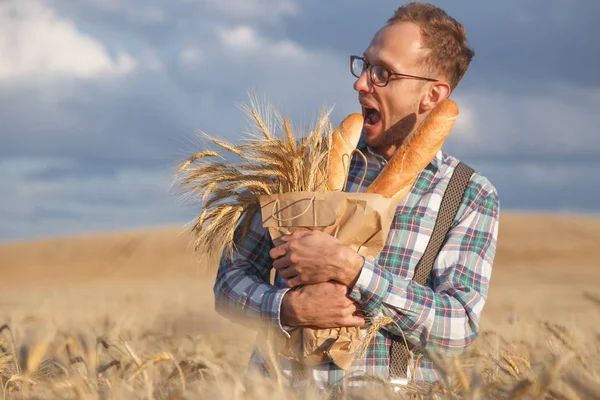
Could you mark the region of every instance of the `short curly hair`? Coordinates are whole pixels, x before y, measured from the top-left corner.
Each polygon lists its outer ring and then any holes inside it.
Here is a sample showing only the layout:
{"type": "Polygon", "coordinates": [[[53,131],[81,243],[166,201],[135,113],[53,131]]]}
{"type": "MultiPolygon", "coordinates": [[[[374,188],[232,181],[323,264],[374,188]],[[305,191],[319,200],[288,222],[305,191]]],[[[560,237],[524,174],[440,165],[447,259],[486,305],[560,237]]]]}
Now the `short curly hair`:
{"type": "Polygon", "coordinates": [[[389,24],[404,22],[411,22],[419,26],[423,40],[423,46],[430,51],[422,61],[427,71],[432,74],[440,74],[444,76],[452,89],[456,87],[466,72],[471,61],[475,54],[474,50],[468,45],[464,26],[451,17],[443,10],[432,4],[420,2],[411,2],[398,8],[387,22],[389,24]]]}

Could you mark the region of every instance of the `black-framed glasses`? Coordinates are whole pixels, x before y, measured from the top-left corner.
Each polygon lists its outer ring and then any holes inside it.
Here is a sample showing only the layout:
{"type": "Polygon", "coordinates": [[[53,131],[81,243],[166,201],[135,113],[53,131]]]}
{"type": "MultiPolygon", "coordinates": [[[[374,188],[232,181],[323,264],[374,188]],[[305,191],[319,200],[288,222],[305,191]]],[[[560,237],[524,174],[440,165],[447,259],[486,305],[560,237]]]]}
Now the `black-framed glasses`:
{"type": "Polygon", "coordinates": [[[352,75],[359,79],[365,70],[370,70],[368,75],[375,86],[383,87],[387,85],[391,77],[396,76],[412,79],[416,79],[437,82],[437,79],[422,77],[411,75],[396,73],[385,67],[378,65],[372,65],[362,57],[358,56],[350,56],[350,66],[352,75]]]}

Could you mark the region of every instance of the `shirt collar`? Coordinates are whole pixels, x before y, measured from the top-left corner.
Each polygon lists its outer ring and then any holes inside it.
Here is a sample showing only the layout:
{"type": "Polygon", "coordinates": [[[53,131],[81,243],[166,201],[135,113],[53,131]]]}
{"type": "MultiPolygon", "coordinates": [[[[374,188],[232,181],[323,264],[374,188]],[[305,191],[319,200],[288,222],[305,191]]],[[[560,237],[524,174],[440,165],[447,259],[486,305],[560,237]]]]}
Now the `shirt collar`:
{"type": "MultiPolygon", "coordinates": [[[[361,135],[357,147],[358,150],[366,150],[373,154],[379,160],[383,163],[381,164],[386,166],[387,162],[383,157],[379,155],[372,149],[367,145],[364,139],[364,135],[361,135]]],[[[442,150],[439,150],[433,159],[430,163],[427,168],[432,169],[434,173],[439,170],[443,162],[443,154],[442,150]]]]}

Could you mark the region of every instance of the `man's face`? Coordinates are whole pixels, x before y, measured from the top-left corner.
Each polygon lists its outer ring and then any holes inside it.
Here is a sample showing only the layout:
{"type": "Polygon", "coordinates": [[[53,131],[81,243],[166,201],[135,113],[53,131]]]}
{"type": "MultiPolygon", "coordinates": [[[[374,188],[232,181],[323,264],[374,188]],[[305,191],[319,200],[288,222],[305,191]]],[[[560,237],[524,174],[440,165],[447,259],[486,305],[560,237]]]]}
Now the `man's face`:
{"type": "MultiPolygon", "coordinates": [[[[419,108],[419,104],[424,82],[419,80],[409,79],[393,76],[385,87],[374,86],[366,70],[355,82],[354,88],[358,93],[365,121],[364,128],[364,137],[367,144],[373,148],[384,148],[393,143],[401,143],[416,125],[419,108]]],[[[413,23],[403,22],[385,26],[374,37],[364,55],[365,60],[372,65],[382,65],[394,72],[412,75],[422,76],[423,72],[420,62],[425,53],[421,46],[421,36],[419,27],[413,23]]]]}

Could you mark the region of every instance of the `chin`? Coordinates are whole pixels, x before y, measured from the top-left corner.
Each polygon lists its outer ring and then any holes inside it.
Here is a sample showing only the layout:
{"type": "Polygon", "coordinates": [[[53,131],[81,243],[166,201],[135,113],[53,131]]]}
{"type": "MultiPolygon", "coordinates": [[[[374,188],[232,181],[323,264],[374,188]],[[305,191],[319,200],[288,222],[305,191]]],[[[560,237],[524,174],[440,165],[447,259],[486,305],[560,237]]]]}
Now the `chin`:
{"type": "Polygon", "coordinates": [[[385,132],[379,129],[375,130],[363,128],[363,135],[365,142],[368,146],[372,148],[376,148],[382,145],[385,141],[385,132]]]}

